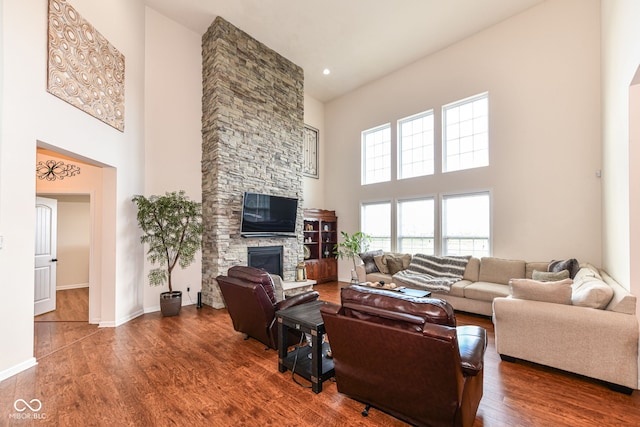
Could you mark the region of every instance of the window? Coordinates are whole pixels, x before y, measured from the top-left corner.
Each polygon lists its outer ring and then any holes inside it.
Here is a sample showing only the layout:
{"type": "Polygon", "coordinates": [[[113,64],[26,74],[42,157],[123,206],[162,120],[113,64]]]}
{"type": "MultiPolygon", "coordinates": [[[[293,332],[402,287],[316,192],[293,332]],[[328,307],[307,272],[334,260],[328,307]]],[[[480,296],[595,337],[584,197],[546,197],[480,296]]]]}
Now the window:
{"type": "Polygon", "coordinates": [[[488,192],[450,196],[444,196],[442,203],[442,242],[442,255],[472,255],[478,257],[490,255],[490,196],[488,192]]]}
{"type": "Polygon", "coordinates": [[[432,198],[418,199],[398,201],[397,208],[398,235],[397,240],[398,252],[414,254],[418,253],[431,255],[435,255],[434,238],[434,226],[435,222],[434,213],[435,206],[433,197],[432,198]]]}
{"type": "Polygon", "coordinates": [[[479,167],[488,166],[489,162],[488,117],[488,92],[480,95],[448,105],[443,107],[443,171],[448,172],[479,167]]]}
{"type": "Polygon", "coordinates": [[[389,124],[383,126],[362,132],[362,185],[381,182],[390,181],[391,175],[391,129],[389,124]]]}
{"type": "Polygon", "coordinates": [[[388,202],[368,203],[361,205],[361,231],[372,236],[370,248],[374,250],[381,249],[385,251],[391,251],[391,203],[387,201],[388,202]]]}
{"type": "Polygon", "coordinates": [[[398,122],[398,139],[399,143],[398,152],[398,179],[401,179],[434,174],[434,119],[433,110],[403,119],[398,122]]]}

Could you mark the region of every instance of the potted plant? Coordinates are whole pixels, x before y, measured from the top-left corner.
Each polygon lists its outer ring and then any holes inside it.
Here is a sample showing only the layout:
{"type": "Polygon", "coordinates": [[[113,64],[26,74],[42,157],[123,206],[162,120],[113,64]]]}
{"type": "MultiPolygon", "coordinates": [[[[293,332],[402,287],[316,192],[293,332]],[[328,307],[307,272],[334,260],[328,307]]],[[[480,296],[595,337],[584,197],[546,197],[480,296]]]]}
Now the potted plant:
{"type": "Polygon", "coordinates": [[[358,279],[356,269],[356,258],[361,253],[367,250],[371,241],[371,236],[360,231],[350,235],[343,231],[341,231],[343,241],[334,245],[334,253],[337,258],[351,258],[353,262],[353,269],[351,272],[351,279],[352,283],[358,283],[358,279]]]}
{"type": "Polygon", "coordinates": [[[140,239],[143,244],[148,244],[147,259],[153,264],[158,264],[159,268],[154,268],[149,271],[148,277],[150,286],[161,286],[167,283],[169,291],[160,294],[160,303],[161,311],[164,316],[173,316],[179,313],[182,303],[182,291],[173,291],[172,282],[172,272],[176,265],[185,268],[193,262],[197,251],[201,246],[201,237],[203,232],[202,219],[202,204],[188,199],[184,191],[173,191],[161,196],[154,195],[147,198],[141,195],[136,195],[132,200],[138,207],[137,218],[138,224],[143,233],[140,239]]]}

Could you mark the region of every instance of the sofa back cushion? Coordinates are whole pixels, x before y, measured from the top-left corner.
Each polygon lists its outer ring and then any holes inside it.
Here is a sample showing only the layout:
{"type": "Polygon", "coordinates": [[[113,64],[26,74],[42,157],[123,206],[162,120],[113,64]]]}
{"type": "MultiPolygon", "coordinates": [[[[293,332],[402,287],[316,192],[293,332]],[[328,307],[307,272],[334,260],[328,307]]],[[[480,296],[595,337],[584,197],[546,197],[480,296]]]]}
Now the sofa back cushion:
{"type": "Polygon", "coordinates": [[[404,295],[397,292],[356,285],[341,288],[342,314],[346,316],[417,332],[421,332],[425,323],[429,323],[455,327],[456,323],[453,307],[444,300],[428,298],[418,298],[404,295]]]}
{"type": "Polygon", "coordinates": [[[609,285],[613,290],[614,294],[610,302],[606,308],[606,310],[627,314],[634,315],[636,314],[636,296],[632,294],[624,288],[607,273],[601,270],[600,273],[603,281],[609,285]]]}
{"type": "Polygon", "coordinates": [[[463,279],[473,282],[477,282],[479,277],[480,265],[480,259],[475,257],[471,257],[468,262],[464,274],[463,279]]]}
{"type": "Polygon", "coordinates": [[[491,257],[483,257],[480,262],[479,281],[484,282],[488,282],[508,285],[510,280],[514,278],[525,278],[525,261],[519,260],[510,260],[491,257]]]}
{"type": "Polygon", "coordinates": [[[572,279],[565,279],[561,281],[553,282],[542,282],[530,279],[512,279],[510,282],[510,290],[511,294],[514,298],[568,305],[572,305],[572,279]]]}

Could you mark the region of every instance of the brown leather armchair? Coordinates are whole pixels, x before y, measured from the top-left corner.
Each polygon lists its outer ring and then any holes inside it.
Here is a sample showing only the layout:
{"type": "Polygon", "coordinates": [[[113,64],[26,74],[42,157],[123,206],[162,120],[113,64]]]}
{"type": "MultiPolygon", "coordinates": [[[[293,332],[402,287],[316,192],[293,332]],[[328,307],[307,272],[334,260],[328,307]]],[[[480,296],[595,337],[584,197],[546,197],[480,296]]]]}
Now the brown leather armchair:
{"type": "Polygon", "coordinates": [[[276,302],[274,285],[270,275],[264,270],[246,266],[233,266],[228,271],[227,276],[220,275],[216,278],[229,313],[235,330],[247,334],[246,340],[250,337],[254,338],[271,348],[277,349],[278,337],[275,311],[317,300],[319,295],[315,290],[276,302]]]}
{"type": "Polygon", "coordinates": [[[456,326],[455,314],[451,305],[445,300],[405,296],[394,292],[355,285],[341,289],[341,306],[324,306],[321,310],[332,351],[338,391],[366,404],[364,415],[368,413],[369,407],[375,407],[411,424],[421,426],[472,426],[483,392],[483,360],[486,347],[486,330],[477,326],[456,326]]]}

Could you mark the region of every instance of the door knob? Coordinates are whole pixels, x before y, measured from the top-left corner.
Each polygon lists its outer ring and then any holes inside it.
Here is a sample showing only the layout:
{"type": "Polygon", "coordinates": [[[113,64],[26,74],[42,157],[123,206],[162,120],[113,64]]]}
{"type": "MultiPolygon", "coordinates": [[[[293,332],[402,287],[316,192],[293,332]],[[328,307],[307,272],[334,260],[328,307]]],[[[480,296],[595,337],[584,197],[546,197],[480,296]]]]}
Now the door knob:
{"type": "Polygon", "coordinates": [[[51,260],[51,262],[55,262],[59,261],[55,258],[51,260]]]}

